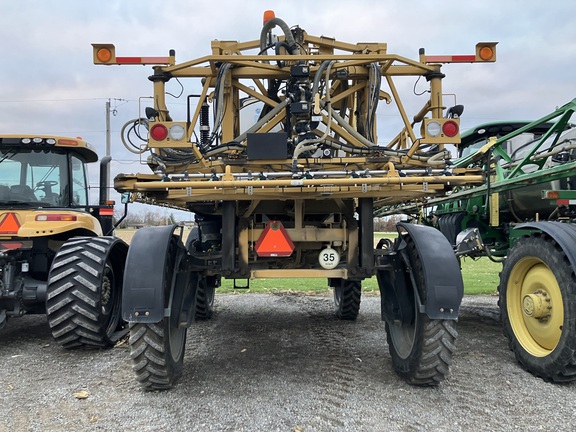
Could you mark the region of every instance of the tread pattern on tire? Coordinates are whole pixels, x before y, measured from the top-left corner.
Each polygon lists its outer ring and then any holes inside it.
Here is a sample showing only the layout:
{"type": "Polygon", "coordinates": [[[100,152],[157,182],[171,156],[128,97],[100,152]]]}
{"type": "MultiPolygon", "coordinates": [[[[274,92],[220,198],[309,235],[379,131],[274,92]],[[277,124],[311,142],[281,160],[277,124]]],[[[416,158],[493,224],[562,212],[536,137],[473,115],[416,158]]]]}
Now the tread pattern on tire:
{"type": "Polygon", "coordinates": [[[111,320],[120,320],[120,306],[115,307],[107,322],[101,322],[101,285],[100,280],[106,264],[107,256],[115,239],[108,237],[83,237],[70,239],[60,249],[53,262],[49,277],[46,307],[49,326],[56,341],[65,348],[73,348],[82,346],[91,347],[105,347],[114,344],[108,331],[111,320]]]}
{"type": "MultiPolygon", "coordinates": [[[[456,327],[456,322],[451,320],[432,320],[425,318],[424,329],[421,349],[421,353],[412,371],[408,372],[396,370],[409,384],[421,386],[436,386],[442,382],[449,373],[450,366],[453,362],[453,354],[455,350],[455,344],[458,334],[456,327]]],[[[391,344],[390,336],[388,336],[388,343],[391,344]]]]}
{"type": "Polygon", "coordinates": [[[133,362],[132,368],[136,375],[136,379],[144,390],[166,390],[172,388],[180,376],[182,363],[171,363],[166,360],[169,355],[166,351],[165,339],[170,336],[165,333],[165,326],[166,320],[159,323],[152,324],[130,323],[130,336],[129,340],[130,350],[130,356],[133,362]]]}
{"type": "Polygon", "coordinates": [[[213,316],[214,308],[213,304],[214,302],[215,285],[209,283],[206,278],[202,278],[197,289],[196,297],[195,314],[195,320],[208,320],[213,316]]]}
{"type": "Polygon", "coordinates": [[[335,311],[338,318],[342,320],[356,320],[359,314],[361,299],[361,282],[359,281],[339,280],[339,286],[334,286],[335,304],[335,311]],[[337,295],[336,290],[340,290],[337,295]]]}
{"type": "MultiPolygon", "coordinates": [[[[396,372],[409,384],[421,386],[437,386],[444,380],[449,373],[450,366],[453,362],[453,356],[458,335],[456,320],[431,319],[425,314],[417,311],[414,345],[407,359],[403,359],[397,355],[392,338],[389,324],[386,323],[387,339],[396,372]]],[[[414,273],[414,277],[419,285],[423,284],[424,275],[421,262],[414,241],[408,241],[408,252],[414,273]]],[[[419,287],[418,291],[422,301],[426,301],[426,292],[419,287]]]]}
{"type": "MultiPolygon", "coordinates": [[[[173,387],[182,375],[187,328],[181,328],[171,329],[170,317],[165,317],[159,323],[129,323],[130,333],[129,344],[133,370],[142,389],[147,391],[160,390],[167,390],[173,387]],[[178,358],[174,358],[172,347],[174,343],[183,344],[179,347],[178,358]],[[171,331],[180,332],[181,340],[172,339],[171,331]]],[[[164,280],[161,288],[164,292],[164,305],[171,303],[169,298],[172,285],[172,278],[175,270],[174,266],[176,261],[176,239],[173,235],[173,239],[164,268],[164,280]]]]}

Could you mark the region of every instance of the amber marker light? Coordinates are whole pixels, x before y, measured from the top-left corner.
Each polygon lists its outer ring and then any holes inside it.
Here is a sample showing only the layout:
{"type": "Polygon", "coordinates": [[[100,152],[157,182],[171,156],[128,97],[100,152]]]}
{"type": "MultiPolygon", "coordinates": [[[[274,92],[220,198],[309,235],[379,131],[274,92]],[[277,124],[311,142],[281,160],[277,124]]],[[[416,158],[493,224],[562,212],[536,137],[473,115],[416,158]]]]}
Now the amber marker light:
{"type": "Polygon", "coordinates": [[[479,52],[479,55],[482,60],[487,61],[491,59],[493,55],[493,51],[491,47],[485,46],[481,48],[479,52]]]}
{"type": "Polygon", "coordinates": [[[107,48],[101,48],[97,50],[96,56],[98,60],[104,63],[110,62],[112,58],[112,54],[110,50],[107,48]]]}
{"type": "Polygon", "coordinates": [[[58,139],[58,145],[63,146],[78,146],[78,141],[70,139],[58,139]]]}
{"type": "Polygon", "coordinates": [[[263,24],[265,24],[269,21],[275,18],[275,14],[274,11],[270,10],[266,10],[264,13],[263,18],[263,24]]]}
{"type": "Polygon", "coordinates": [[[497,42],[481,42],[476,45],[476,61],[485,62],[492,62],[496,61],[496,48],[497,42]]]}

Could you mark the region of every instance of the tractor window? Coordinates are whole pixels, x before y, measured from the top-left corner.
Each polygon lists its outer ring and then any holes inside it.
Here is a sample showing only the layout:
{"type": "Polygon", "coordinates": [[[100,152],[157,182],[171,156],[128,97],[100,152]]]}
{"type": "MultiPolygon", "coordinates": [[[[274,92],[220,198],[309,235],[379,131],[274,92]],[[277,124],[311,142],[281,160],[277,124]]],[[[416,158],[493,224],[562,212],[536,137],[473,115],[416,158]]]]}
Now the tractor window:
{"type": "Polygon", "coordinates": [[[67,189],[68,181],[67,157],[66,152],[40,151],[9,148],[0,150],[0,201],[4,203],[25,204],[41,207],[62,207],[62,192],[67,189]]]}
{"type": "Polygon", "coordinates": [[[72,200],[71,204],[74,206],[86,206],[88,203],[88,186],[86,182],[86,177],[85,166],[83,162],[75,156],[71,156],[72,174],[72,200]]]}

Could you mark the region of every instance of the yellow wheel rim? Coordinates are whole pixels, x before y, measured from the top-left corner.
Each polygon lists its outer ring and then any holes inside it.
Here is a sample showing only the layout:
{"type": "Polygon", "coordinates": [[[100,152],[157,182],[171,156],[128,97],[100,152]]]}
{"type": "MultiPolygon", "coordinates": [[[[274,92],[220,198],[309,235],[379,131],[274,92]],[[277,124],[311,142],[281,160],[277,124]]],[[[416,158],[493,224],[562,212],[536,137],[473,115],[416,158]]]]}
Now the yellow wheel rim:
{"type": "Polygon", "coordinates": [[[557,346],[561,337],[564,318],[564,308],[562,296],[558,283],[552,271],[544,262],[534,257],[527,257],[520,260],[513,268],[508,281],[506,299],[508,315],[513,332],[521,346],[530,354],[537,357],[544,357],[550,354],[557,346]]]}

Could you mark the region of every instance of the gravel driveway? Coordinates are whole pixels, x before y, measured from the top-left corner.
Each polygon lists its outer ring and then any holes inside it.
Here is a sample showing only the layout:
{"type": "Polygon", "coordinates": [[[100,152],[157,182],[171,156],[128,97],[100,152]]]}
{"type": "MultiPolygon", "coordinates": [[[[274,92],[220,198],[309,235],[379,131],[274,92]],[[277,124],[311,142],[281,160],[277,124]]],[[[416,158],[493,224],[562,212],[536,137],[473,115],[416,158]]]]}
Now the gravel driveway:
{"type": "Polygon", "coordinates": [[[0,431],[222,431],[389,431],[576,430],[576,384],[560,385],[546,383],[519,368],[508,348],[497,321],[496,297],[466,297],[458,326],[460,335],[451,375],[439,388],[418,388],[407,385],[394,374],[385,340],[384,327],[379,314],[379,297],[363,297],[360,316],[356,322],[342,322],[334,318],[329,297],[282,294],[245,295],[217,295],[216,302],[217,312],[212,320],[193,324],[189,330],[183,378],[172,391],[146,394],[139,389],[132,374],[128,349],[125,345],[106,351],[93,350],[65,351],[53,342],[44,316],[29,316],[11,320],[0,334],[0,395],[0,431]]]}

